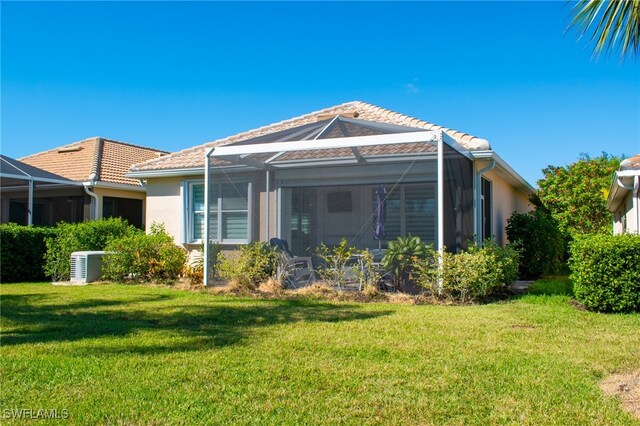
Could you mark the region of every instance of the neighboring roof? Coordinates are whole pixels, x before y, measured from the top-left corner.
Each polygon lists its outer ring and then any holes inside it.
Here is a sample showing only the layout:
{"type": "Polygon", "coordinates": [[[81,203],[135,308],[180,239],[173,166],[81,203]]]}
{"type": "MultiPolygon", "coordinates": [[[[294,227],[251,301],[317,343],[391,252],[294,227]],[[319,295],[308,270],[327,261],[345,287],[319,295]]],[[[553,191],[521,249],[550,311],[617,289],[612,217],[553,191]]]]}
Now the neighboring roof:
{"type": "Polygon", "coordinates": [[[41,182],[65,184],[75,184],[77,183],[66,178],[39,168],[35,167],[12,158],[0,154],[0,176],[3,181],[3,187],[7,180],[19,179],[30,180],[41,182]]]}
{"type": "Polygon", "coordinates": [[[131,165],[159,157],[168,153],[164,151],[135,145],[99,137],[93,137],[46,151],[24,157],[19,159],[24,163],[59,175],[71,180],[84,182],[94,180],[98,182],[104,182],[140,186],[139,181],[125,176],[131,165]]]}
{"type": "MultiPolygon", "coordinates": [[[[321,137],[332,137],[355,136],[403,132],[419,130],[443,131],[469,150],[488,150],[489,146],[487,141],[468,134],[447,128],[398,113],[370,104],[358,101],[354,101],[306,114],[283,121],[238,134],[173,153],[164,157],[154,159],[132,166],[131,172],[162,170],[203,168],[205,152],[212,147],[240,143],[261,143],[279,141],[290,141],[312,139],[322,132],[321,137]],[[322,131],[329,123],[333,124],[329,129],[322,131]],[[340,116],[338,120],[333,122],[336,116],[340,116]]],[[[329,153],[315,153],[319,155],[328,155],[329,153]]]]}
{"type": "Polygon", "coordinates": [[[628,170],[640,170],[640,154],[638,154],[634,156],[629,158],[622,161],[620,165],[620,169],[621,171],[628,170]]]}
{"type": "Polygon", "coordinates": [[[606,206],[609,211],[614,212],[619,208],[620,204],[625,198],[627,193],[633,188],[634,182],[633,180],[640,176],[640,153],[631,157],[621,161],[619,169],[614,174],[606,206]]]}

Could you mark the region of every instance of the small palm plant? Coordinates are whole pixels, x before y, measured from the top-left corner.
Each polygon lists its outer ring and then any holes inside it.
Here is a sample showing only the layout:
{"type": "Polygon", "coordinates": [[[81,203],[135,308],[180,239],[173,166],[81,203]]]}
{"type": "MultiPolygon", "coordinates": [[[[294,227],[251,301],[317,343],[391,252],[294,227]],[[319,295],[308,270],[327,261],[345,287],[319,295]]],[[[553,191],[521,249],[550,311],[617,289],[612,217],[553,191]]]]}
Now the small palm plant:
{"type": "Polygon", "coordinates": [[[426,244],[417,236],[408,235],[404,237],[400,236],[394,241],[389,242],[388,248],[385,252],[382,263],[386,270],[392,272],[394,279],[397,288],[410,279],[411,268],[416,259],[424,259],[427,255],[433,251],[432,247],[426,244]]]}

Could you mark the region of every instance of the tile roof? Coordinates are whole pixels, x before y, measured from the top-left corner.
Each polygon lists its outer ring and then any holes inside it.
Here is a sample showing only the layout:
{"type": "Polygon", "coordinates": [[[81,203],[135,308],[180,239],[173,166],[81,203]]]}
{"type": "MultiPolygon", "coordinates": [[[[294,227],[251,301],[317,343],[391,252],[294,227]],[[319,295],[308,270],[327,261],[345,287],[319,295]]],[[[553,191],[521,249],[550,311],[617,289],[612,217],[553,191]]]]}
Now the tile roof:
{"type": "Polygon", "coordinates": [[[139,181],[125,176],[131,165],[159,157],[168,153],[164,151],[130,144],[100,137],[93,137],[87,139],[42,152],[27,156],[20,159],[23,163],[28,164],[75,181],[89,181],[94,173],[96,181],[140,186],[139,181]]]}
{"type": "Polygon", "coordinates": [[[488,149],[488,142],[477,137],[408,116],[360,101],[353,101],[306,114],[276,123],[179,151],[163,157],[157,158],[132,166],[131,171],[135,172],[142,171],[200,168],[204,166],[204,154],[211,147],[232,144],[247,140],[252,139],[325,120],[330,120],[336,116],[347,117],[366,121],[433,131],[443,131],[468,149],[488,149]]]}
{"type": "Polygon", "coordinates": [[[636,154],[638,155],[633,156],[622,161],[620,165],[620,170],[640,170],[640,154],[636,154]]]}

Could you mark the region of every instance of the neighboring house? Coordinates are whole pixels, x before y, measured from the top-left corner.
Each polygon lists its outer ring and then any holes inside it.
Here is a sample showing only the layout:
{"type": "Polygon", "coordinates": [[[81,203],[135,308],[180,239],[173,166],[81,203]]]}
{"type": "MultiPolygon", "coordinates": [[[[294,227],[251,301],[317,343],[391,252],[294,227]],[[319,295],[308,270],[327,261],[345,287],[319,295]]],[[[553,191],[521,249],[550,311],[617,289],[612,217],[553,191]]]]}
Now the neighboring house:
{"type": "Polygon", "coordinates": [[[29,178],[23,179],[22,187],[14,185],[10,191],[5,189],[4,178],[2,192],[2,222],[15,222],[19,223],[51,226],[60,221],[77,222],[99,218],[121,217],[138,227],[145,227],[145,189],[139,180],[124,176],[132,164],[160,157],[168,152],[98,137],[94,137],[77,142],[21,158],[20,162],[28,166],[42,170],[67,180],[66,185],[41,182],[34,178],[32,208],[28,209],[29,199],[29,178]]]}
{"type": "Polygon", "coordinates": [[[168,232],[189,249],[195,249],[206,239],[221,243],[226,250],[255,240],[266,241],[275,236],[288,240],[295,255],[309,254],[321,243],[336,245],[344,236],[354,246],[376,248],[401,235],[418,235],[440,248],[444,245],[450,250],[464,249],[470,239],[494,236],[500,245],[506,242],[505,227],[507,218],[515,211],[529,211],[528,197],[533,188],[490,149],[488,141],[362,102],[349,102],[191,148],[133,166],[127,176],[145,181],[147,192],[147,226],[153,222],[164,223],[168,232]],[[386,191],[385,238],[381,241],[374,239],[373,228],[378,220],[375,207],[377,189],[386,191]]]}
{"type": "Polygon", "coordinates": [[[82,218],[84,213],[84,193],[81,183],[73,181],[6,156],[0,154],[0,216],[3,222],[12,222],[24,225],[42,225],[48,223],[47,213],[59,219],[68,222],[75,222],[82,218]],[[47,194],[49,202],[46,210],[43,201],[43,194],[47,194]]]}
{"type": "Polygon", "coordinates": [[[639,198],[640,186],[640,153],[621,162],[619,170],[615,172],[607,203],[607,209],[613,213],[613,231],[614,235],[625,234],[625,233],[636,234],[640,234],[640,202],[639,198]]]}

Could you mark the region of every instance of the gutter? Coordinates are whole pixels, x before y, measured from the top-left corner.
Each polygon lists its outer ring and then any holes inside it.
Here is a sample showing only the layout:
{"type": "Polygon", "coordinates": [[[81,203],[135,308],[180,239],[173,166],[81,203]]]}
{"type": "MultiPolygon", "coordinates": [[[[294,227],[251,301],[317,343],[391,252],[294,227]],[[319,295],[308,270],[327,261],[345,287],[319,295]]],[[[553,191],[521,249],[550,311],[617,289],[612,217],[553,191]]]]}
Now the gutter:
{"type": "Polygon", "coordinates": [[[88,195],[92,198],[90,208],[90,214],[89,220],[97,220],[99,199],[98,195],[93,192],[91,188],[95,187],[95,182],[96,174],[92,173],[89,177],[90,181],[82,183],[84,191],[88,195]]]}

